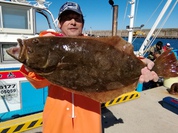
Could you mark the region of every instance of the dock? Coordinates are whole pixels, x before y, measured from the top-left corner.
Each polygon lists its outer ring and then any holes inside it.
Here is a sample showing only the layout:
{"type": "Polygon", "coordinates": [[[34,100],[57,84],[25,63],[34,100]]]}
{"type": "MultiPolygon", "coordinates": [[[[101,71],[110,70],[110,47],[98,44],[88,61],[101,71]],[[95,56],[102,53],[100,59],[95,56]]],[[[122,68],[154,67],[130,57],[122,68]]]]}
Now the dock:
{"type": "MultiPolygon", "coordinates": [[[[128,101],[116,104],[111,106],[106,107],[108,106],[102,108],[102,119],[103,133],[169,133],[167,132],[173,133],[177,133],[178,131],[178,115],[170,110],[162,106],[162,99],[169,96],[178,99],[178,96],[169,94],[166,87],[162,86],[158,87],[140,92],[140,97],[133,100],[128,101]]],[[[42,128],[41,126],[30,130],[22,132],[24,133],[42,133],[42,128]]]]}
{"type": "Polygon", "coordinates": [[[103,124],[104,132],[102,133],[177,133],[178,131],[178,115],[169,110],[165,108],[161,105],[161,101],[166,97],[169,96],[173,97],[177,99],[178,97],[174,95],[170,95],[165,87],[161,86],[161,87],[154,88],[149,90],[143,91],[140,93],[141,95],[139,99],[137,99],[124,103],[123,103],[109,107],[103,110],[103,124]]]}

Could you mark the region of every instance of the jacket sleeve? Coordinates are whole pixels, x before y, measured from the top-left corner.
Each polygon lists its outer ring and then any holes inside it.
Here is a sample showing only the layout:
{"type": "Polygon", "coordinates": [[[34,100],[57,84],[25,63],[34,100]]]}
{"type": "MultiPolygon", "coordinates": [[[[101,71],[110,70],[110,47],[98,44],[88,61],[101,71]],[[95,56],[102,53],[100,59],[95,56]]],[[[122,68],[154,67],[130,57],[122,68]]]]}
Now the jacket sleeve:
{"type": "Polygon", "coordinates": [[[35,88],[42,88],[50,85],[50,82],[44,78],[40,77],[40,76],[33,72],[27,72],[24,65],[22,65],[20,69],[21,72],[27,79],[35,88]]]}

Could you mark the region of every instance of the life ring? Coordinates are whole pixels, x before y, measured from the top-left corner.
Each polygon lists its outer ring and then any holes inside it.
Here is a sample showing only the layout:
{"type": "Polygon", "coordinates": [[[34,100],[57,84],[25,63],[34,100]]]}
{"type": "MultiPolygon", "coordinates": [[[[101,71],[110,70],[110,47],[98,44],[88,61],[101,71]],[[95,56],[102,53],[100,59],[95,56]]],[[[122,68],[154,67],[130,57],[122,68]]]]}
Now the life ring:
{"type": "Polygon", "coordinates": [[[171,86],[171,87],[169,91],[170,94],[177,95],[178,93],[178,81],[177,83],[173,83],[171,86]]]}
{"type": "Polygon", "coordinates": [[[168,88],[171,88],[171,85],[174,83],[178,83],[178,77],[174,77],[170,78],[165,78],[163,82],[163,85],[168,88]]]}

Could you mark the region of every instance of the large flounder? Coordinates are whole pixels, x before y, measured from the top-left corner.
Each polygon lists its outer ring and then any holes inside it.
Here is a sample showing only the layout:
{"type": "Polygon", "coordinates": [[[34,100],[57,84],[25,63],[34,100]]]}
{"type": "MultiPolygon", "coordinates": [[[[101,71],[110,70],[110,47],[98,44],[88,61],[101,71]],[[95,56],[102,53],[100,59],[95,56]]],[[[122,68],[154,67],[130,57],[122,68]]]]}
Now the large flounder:
{"type": "MultiPolygon", "coordinates": [[[[30,70],[47,79],[52,83],[56,85],[63,86],[66,90],[83,95],[100,102],[106,102],[113,99],[122,94],[128,92],[133,91],[136,87],[139,77],[141,74],[141,70],[145,65],[142,61],[135,56],[133,52],[133,46],[120,37],[105,37],[101,38],[81,37],[34,37],[36,38],[24,39],[25,40],[18,39],[19,45],[20,43],[20,48],[10,48],[7,53],[26,66],[30,70]]],[[[178,76],[178,69],[176,59],[173,53],[169,51],[163,54],[155,63],[156,64],[154,69],[160,76],[167,77],[171,77],[178,76]]]]}

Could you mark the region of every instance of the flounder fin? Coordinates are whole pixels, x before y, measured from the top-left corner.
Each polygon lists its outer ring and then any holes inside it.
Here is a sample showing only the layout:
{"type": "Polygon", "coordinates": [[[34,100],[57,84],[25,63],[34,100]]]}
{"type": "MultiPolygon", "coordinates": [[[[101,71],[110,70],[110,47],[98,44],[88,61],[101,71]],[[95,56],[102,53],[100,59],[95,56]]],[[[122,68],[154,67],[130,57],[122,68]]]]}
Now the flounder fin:
{"type": "Polygon", "coordinates": [[[153,71],[155,71],[158,75],[159,76],[166,78],[173,77],[177,77],[178,75],[178,62],[176,58],[174,53],[170,50],[168,50],[166,51],[159,56],[155,61],[155,65],[154,66],[153,71]]]}
{"type": "Polygon", "coordinates": [[[108,90],[110,91],[96,92],[90,92],[92,93],[88,92],[87,93],[85,92],[77,92],[75,93],[81,94],[85,96],[89,97],[94,100],[99,102],[102,103],[109,102],[107,101],[113,100],[119,96],[121,95],[135,90],[138,82],[133,82],[135,83],[128,85],[130,86],[123,86],[120,88],[119,86],[118,89],[108,90]]]}
{"type": "Polygon", "coordinates": [[[107,44],[110,45],[114,46],[114,47],[120,51],[124,52],[130,55],[132,55],[130,54],[134,55],[133,49],[133,45],[130,43],[126,41],[122,38],[118,36],[112,36],[114,37],[102,38],[103,39],[98,38],[94,38],[94,39],[107,44]]]}

